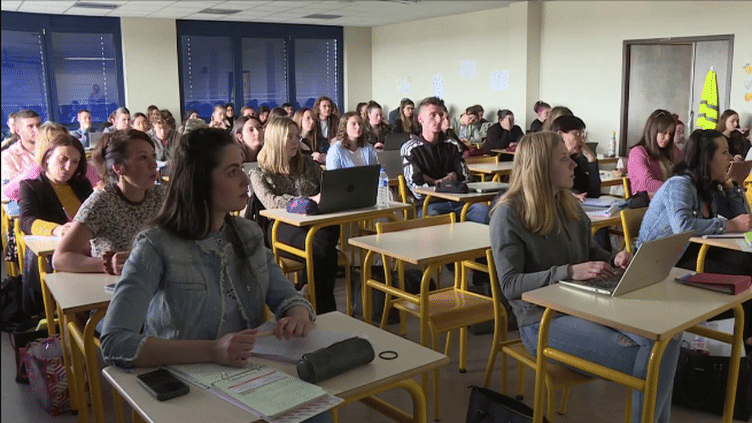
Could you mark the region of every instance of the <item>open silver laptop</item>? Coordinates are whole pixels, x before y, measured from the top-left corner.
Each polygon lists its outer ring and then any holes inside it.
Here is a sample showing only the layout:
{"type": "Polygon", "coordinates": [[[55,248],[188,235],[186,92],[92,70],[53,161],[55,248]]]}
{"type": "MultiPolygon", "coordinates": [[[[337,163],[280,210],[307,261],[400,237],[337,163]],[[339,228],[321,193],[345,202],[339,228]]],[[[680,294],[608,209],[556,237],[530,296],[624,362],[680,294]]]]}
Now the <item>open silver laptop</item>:
{"type": "Polygon", "coordinates": [[[377,152],[378,163],[384,168],[389,178],[396,178],[403,173],[402,157],[399,150],[382,150],[377,152]]]}
{"type": "Polygon", "coordinates": [[[467,183],[468,188],[470,192],[484,193],[497,192],[501,191],[504,192],[510,187],[508,183],[488,181],[483,182],[471,182],[467,183]]]}
{"type": "Polygon", "coordinates": [[[681,257],[689,240],[694,233],[690,231],[643,243],[638,250],[625,272],[621,275],[611,279],[602,280],[576,281],[563,280],[559,283],[572,287],[615,297],[655,284],[664,280],[681,257]]]}
{"type": "Polygon", "coordinates": [[[371,165],[323,171],[322,175],[320,200],[317,211],[321,214],[373,206],[376,204],[380,165],[371,165]]]}

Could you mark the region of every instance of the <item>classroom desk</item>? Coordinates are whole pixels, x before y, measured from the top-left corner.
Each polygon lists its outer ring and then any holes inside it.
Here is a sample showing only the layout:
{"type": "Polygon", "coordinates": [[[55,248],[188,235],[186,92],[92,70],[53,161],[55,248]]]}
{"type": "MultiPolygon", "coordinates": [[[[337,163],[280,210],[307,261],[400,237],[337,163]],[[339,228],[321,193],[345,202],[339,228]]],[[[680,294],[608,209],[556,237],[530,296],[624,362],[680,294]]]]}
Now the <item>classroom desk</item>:
{"type": "Polygon", "coordinates": [[[313,240],[315,235],[322,227],[335,226],[372,219],[384,217],[397,220],[396,212],[402,212],[412,207],[408,204],[393,202],[383,205],[376,205],[365,208],[315,215],[308,215],[289,213],[284,208],[260,210],[260,214],[275,221],[272,228],[272,246],[276,258],[280,250],[302,258],[306,260],[306,267],[309,298],[315,310],[316,306],[315,282],[313,274],[313,240]],[[305,242],[305,246],[303,250],[282,242],[278,239],[279,223],[284,223],[298,227],[310,226],[305,242]]]}
{"type": "MultiPolygon", "coordinates": [[[[374,287],[398,297],[419,304],[420,312],[420,344],[427,347],[430,341],[428,319],[429,311],[428,306],[429,292],[428,287],[431,276],[445,264],[474,259],[485,255],[485,251],[490,247],[490,237],[488,225],[471,222],[460,222],[449,225],[438,225],[352,238],[348,241],[351,245],[368,251],[363,264],[363,319],[368,323],[372,323],[371,292],[374,287]],[[420,295],[406,294],[371,278],[371,268],[376,253],[419,266],[424,267],[420,295]]],[[[428,379],[425,375],[421,379],[424,391],[428,391],[428,379]]],[[[457,267],[454,273],[459,274],[457,267]]],[[[465,342],[462,336],[460,342],[465,342]]],[[[463,363],[463,356],[459,359],[463,363]]],[[[434,377],[438,377],[437,371],[434,377]]]]}
{"type": "Polygon", "coordinates": [[[705,258],[710,247],[724,248],[737,251],[752,253],[752,247],[748,247],[742,237],[742,233],[737,237],[709,237],[705,236],[699,237],[691,237],[689,241],[701,244],[701,247],[698,254],[696,269],[698,273],[704,272],[704,266],[705,258]]]}
{"type": "Polygon", "coordinates": [[[686,274],[687,270],[674,268],[665,280],[657,284],[614,298],[556,284],[523,293],[522,300],[547,308],[542,316],[539,334],[533,422],[542,423],[545,391],[543,372],[548,358],[582,369],[606,379],[646,393],[643,408],[643,423],[653,421],[658,371],[662,355],[668,342],[677,334],[685,330],[732,344],[732,352],[727,387],[723,421],[728,423],[732,421],[742,344],[743,302],[752,299],[752,288],[734,296],[677,283],[673,278],[686,274]],[[603,367],[554,349],[548,346],[549,325],[556,311],[592,321],[613,328],[636,334],[656,341],[651,356],[646,379],[641,379],[603,367]],[[733,308],[735,317],[734,335],[730,335],[702,327],[697,324],[733,308]]]}
{"type": "Polygon", "coordinates": [[[416,192],[425,195],[422,212],[423,216],[427,216],[429,203],[435,196],[435,198],[464,203],[460,217],[460,221],[465,221],[468,209],[473,203],[492,201],[499,192],[493,192],[479,193],[475,192],[465,193],[457,193],[435,192],[435,186],[431,187],[418,187],[413,190],[416,192]]]}
{"type": "MultiPolygon", "coordinates": [[[[318,384],[330,393],[346,400],[337,407],[358,401],[396,420],[427,423],[427,405],[424,392],[412,378],[448,364],[449,360],[447,356],[338,312],[331,312],[317,316],[313,327],[335,331],[359,332],[367,337],[374,347],[376,358],[367,365],[318,384]],[[413,401],[413,416],[373,396],[377,393],[400,387],[409,393],[413,401]],[[387,361],[378,357],[379,353],[387,350],[395,351],[398,355],[396,359],[387,361]]],[[[185,422],[189,421],[214,422],[249,422],[249,414],[237,407],[232,406],[208,392],[192,386],[188,395],[162,402],[157,401],[138,384],[134,373],[127,373],[117,368],[108,367],[103,370],[104,377],[126,400],[138,414],[148,422],[185,422]]],[[[252,356],[251,361],[272,366],[293,375],[298,376],[294,365],[252,356]]],[[[143,373],[153,369],[138,369],[135,373],[143,373]]]]}
{"type": "Polygon", "coordinates": [[[56,236],[45,236],[25,235],[23,240],[27,248],[31,250],[37,257],[40,284],[42,293],[48,332],[51,336],[56,333],[56,326],[54,316],[54,302],[44,281],[47,274],[47,258],[53,254],[55,249],[61,238],[56,236]]]}
{"type": "MultiPolygon", "coordinates": [[[[83,371],[80,358],[84,358],[90,388],[92,407],[95,422],[104,422],[104,416],[96,350],[95,330],[98,323],[104,316],[113,294],[105,291],[105,286],[112,283],[117,283],[120,276],[97,273],[77,273],[57,272],[46,275],[45,281],[51,294],[57,304],[58,314],[62,320],[61,333],[63,326],[71,352],[71,360],[73,371],[73,377],[69,386],[72,400],[86,398],[84,383],[83,371]],[[88,320],[82,329],[78,323],[77,313],[95,312],[88,320]]],[[[84,404],[78,404],[79,420],[83,423],[88,422],[88,407],[84,404]]]]}
{"type": "MultiPolygon", "coordinates": [[[[608,157],[602,154],[597,154],[597,158],[599,165],[602,165],[617,164],[619,160],[623,158],[618,156],[612,157],[608,157]]],[[[624,160],[625,158],[625,163],[627,158],[623,157],[624,160]]]]}
{"type": "Polygon", "coordinates": [[[507,155],[513,157],[515,156],[516,150],[498,149],[491,149],[491,152],[497,153],[503,155],[507,155]]]}
{"type": "Polygon", "coordinates": [[[499,162],[497,163],[473,163],[467,164],[468,170],[471,172],[484,174],[493,176],[493,181],[500,181],[500,176],[511,175],[512,166],[513,162],[499,162]]]}

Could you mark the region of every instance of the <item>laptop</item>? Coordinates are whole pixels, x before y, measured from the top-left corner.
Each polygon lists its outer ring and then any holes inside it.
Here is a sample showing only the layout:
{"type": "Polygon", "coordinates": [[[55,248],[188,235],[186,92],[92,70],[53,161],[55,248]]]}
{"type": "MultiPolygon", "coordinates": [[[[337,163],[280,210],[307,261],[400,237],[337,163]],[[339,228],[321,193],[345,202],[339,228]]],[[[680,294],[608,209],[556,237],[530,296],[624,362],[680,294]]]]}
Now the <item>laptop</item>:
{"type": "Polygon", "coordinates": [[[396,178],[403,173],[402,157],[399,150],[383,150],[381,151],[377,151],[378,162],[385,170],[390,179],[396,178]]]}
{"type": "Polygon", "coordinates": [[[389,151],[390,150],[400,150],[402,146],[410,137],[410,133],[391,133],[386,135],[383,150],[389,151]]]}
{"type": "Polygon", "coordinates": [[[319,214],[329,213],[372,206],[376,204],[380,165],[371,165],[323,171],[322,175],[321,194],[318,209],[319,214]]]}
{"type": "Polygon", "coordinates": [[[667,237],[646,242],[642,244],[624,273],[611,279],[602,280],[576,281],[563,280],[559,283],[572,287],[615,297],[661,282],[668,276],[671,269],[678,261],[683,253],[690,238],[695,234],[692,230],[667,237]]]}
{"type": "Polygon", "coordinates": [[[501,192],[508,190],[510,184],[506,183],[489,181],[483,182],[471,182],[467,183],[468,188],[470,192],[482,193],[501,192]]]}
{"type": "Polygon", "coordinates": [[[752,168],[752,159],[747,161],[735,162],[731,162],[728,172],[729,177],[735,182],[742,186],[743,181],[748,177],[752,168]]]}

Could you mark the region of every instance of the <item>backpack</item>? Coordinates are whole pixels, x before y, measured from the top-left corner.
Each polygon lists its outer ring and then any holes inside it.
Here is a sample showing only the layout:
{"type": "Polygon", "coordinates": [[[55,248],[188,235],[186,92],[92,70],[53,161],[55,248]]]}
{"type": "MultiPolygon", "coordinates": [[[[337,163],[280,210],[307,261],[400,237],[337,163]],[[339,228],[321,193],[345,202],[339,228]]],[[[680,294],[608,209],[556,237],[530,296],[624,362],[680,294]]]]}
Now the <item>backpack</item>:
{"type": "Polygon", "coordinates": [[[20,275],[18,276],[9,276],[2,280],[2,285],[0,291],[0,314],[2,317],[1,330],[7,332],[12,332],[16,326],[27,319],[27,317],[22,308],[22,279],[20,275]]]}

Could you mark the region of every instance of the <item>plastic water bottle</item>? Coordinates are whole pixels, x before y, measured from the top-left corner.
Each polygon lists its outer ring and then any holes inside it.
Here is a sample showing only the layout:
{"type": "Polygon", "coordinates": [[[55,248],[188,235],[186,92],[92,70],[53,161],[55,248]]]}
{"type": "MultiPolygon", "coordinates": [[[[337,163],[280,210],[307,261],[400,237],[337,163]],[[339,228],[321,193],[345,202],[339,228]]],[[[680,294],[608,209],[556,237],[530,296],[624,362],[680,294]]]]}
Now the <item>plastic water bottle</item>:
{"type": "Polygon", "coordinates": [[[383,205],[389,203],[389,181],[388,176],[383,166],[380,171],[378,184],[377,199],[377,205],[383,205]]]}
{"type": "Polygon", "coordinates": [[[616,140],[615,131],[612,131],[611,133],[609,147],[608,156],[611,157],[615,157],[616,155],[616,140]]]}

